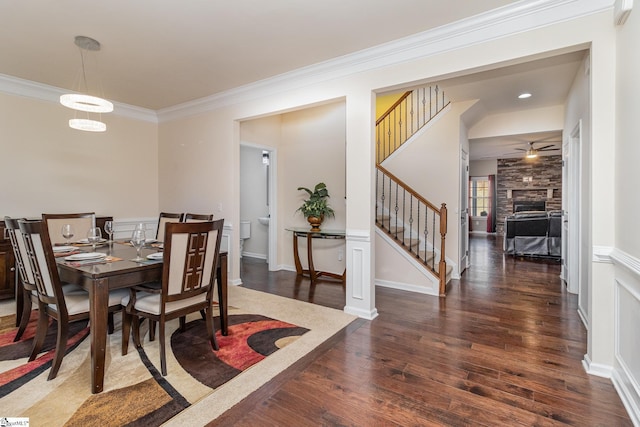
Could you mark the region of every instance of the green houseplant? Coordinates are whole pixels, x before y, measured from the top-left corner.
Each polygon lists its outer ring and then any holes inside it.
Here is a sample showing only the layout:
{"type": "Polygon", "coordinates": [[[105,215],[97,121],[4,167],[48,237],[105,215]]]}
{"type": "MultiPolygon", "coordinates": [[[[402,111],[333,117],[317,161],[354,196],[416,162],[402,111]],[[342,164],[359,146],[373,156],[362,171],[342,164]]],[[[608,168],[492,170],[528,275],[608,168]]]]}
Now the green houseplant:
{"type": "Polygon", "coordinates": [[[329,193],[324,183],[320,182],[314,187],[313,191],[305,187],[298,187],[298,190],[303,190],[307,192],[309,196],[297,210],[301,212],[307,219],[312,226],[311,231],[317,232],[320,231],[320,226],[325,216],[331,217],[335,217],[335,212],[328,204],[329,193]]]}

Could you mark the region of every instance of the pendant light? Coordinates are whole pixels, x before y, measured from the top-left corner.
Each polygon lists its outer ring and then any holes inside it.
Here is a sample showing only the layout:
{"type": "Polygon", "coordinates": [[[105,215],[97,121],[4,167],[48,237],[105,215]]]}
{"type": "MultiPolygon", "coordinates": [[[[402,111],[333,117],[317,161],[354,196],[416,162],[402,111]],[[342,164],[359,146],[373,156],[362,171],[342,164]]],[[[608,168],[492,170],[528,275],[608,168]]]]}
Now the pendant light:
{"type": "MultiPolygon", "coordinates": [[[[113,111],[113,104],[108,100],[98,97],[80,93],[63,94],[60,97],[61,104],[69,108],[86,113],[86,118],[80,118],[76,117],[69,120],[69,126],[75,129],[94,132],[102,132],[106,131],[106,124],[98,120],[94,120],[89,117],[89,113],[108,113],[113,111]]],[[[92,38],[84,36],[75,36],[75,43],[80,49],[82,69],[81,83],[81,87],[85,92],[89,92],[86,75],[85,64],[85,54],[90,51],[100,51],[100,43],[92,38]]]]}

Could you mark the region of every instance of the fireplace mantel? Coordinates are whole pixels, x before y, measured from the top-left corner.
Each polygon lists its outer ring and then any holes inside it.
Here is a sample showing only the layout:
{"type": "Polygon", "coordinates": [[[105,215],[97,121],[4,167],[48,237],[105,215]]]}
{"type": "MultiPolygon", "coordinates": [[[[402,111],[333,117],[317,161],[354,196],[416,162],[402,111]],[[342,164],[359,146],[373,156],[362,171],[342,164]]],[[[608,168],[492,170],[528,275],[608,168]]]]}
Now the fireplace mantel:
{"type": "Polygon", "coordinates": [[[513,192],[516,191],[546,191],[547,193],[547,199],[553,199],[553,194],[555,189],[557,189],[558,188],[550,187],[521,187],[519,188],[510,188],[506,190],[507,194],[507,199],[513,199],[513,192]]]}

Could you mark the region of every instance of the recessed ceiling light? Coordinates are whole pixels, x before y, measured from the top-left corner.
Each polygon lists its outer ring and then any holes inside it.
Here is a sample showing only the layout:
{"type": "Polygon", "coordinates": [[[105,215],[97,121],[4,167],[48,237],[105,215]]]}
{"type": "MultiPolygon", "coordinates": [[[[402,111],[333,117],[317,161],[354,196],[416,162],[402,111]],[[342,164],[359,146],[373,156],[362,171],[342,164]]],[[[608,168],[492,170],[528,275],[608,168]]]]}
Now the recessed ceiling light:
{"type": "Polygon", "coordinates": [[[524,99],[528,98],[532,96],[531,93],[526,93],[526,92],[521,94],[517,97],[520,99],[524,99]]]}

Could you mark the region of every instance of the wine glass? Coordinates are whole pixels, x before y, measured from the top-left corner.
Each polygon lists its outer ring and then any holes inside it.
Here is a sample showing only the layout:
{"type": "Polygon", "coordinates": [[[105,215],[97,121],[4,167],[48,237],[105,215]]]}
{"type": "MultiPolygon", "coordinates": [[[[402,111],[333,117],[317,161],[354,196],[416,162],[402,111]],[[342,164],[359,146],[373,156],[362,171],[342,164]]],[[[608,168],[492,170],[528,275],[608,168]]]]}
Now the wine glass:
{"type": "Polygon", "coordinates": [[[62,227],[61,231],[62,235],[66,240],[66,245],[70,245],[70,239],[74,236],[74,232],[73,228],[71,224],[64,224],[62,227]]]}
{"type": "Polygon", "coordinates": [[[146,234],[144,229],[139,229],[136,227],[132,234],[130,242],[135,249],[136,247],[137,255],[134,261],[140,261],[144,259],[141,256],[140,252],[145,243],[146,238],[146,234]]]}
{"type": "Polygon", "coordinates": [[[114,231],[113,228],[113,221],[109,220],[107,220],[104,225],[105,232],[107,233],[109,237],[108,241],[109,243],[113,242],[112,237],[114,231]]]}
{"type": "Polygon", "coordinates": [[[93,253],[96,249],[96,243],[98,243],[101,239],[102,238],[101,231],[99,227],[93,227],[88,230],[87,234],[87,238],[88,242],[92,244],[93,253]]]}

